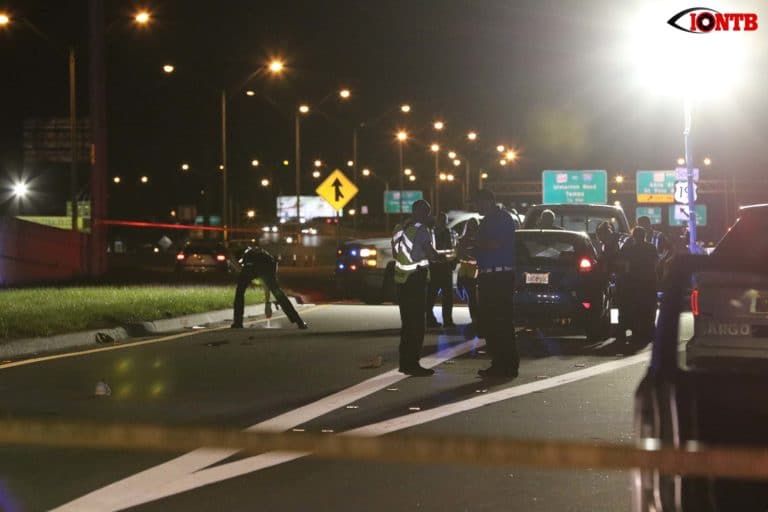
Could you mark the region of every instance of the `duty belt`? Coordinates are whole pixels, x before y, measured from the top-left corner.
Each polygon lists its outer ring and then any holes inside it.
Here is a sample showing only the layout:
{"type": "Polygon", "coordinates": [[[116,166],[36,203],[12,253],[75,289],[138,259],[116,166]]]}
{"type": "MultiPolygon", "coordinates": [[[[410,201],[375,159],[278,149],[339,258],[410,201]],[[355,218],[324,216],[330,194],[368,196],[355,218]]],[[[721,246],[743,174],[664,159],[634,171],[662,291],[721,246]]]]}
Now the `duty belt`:
{"type": "Polygon", "coordinates": [[[498,266],[494,267],[480,268],[479,271],[481,273],[504,272],[508,272],[513,271],[516,269],[514,267],[508,266],[498,266]]]}

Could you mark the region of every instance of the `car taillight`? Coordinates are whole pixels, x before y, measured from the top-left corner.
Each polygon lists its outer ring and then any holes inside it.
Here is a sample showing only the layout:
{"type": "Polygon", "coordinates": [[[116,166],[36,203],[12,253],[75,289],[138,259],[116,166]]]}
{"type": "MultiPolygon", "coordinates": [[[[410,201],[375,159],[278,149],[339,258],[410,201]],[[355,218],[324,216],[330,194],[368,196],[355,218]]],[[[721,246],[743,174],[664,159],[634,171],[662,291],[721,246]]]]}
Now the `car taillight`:
{"type": "Polygon", "coordinates": [[[579,270],[583,272],[587,272],[592,270],[593,266],[593,265],[592,261],[588,258],[582,258],[579,262],[579,270]]]}
{"type": "Polygon", "coordinates": [[[357,266],[354,264],[353,264],[349,266],[349,268],[351,271],[355,271],[357,270],[357,266]]]}
{"type": "Polygon", "coordinates": [[[699,290],[697,289],[693,289],[691,293],[691,309],[694,316],[698,316],[699,314],[699,290]]]}
{"type": "Polygon", "coordinates": [[[177,261],[182,261],[186,258],[185,257],[184,253],[178,253],[176,257],[177,261]]]}
{"type": "Polygon", "coordinates": [[[585,309],[589,310],[591,307],[591,302],[582,302],[582,305],[585,309]]]}
{"type": "Polygon", "coordinates": [[[216,256],[216,260],[220,262],[222,262],[226,260],[226,256],[222,254],[220,254],[216,256]]]}

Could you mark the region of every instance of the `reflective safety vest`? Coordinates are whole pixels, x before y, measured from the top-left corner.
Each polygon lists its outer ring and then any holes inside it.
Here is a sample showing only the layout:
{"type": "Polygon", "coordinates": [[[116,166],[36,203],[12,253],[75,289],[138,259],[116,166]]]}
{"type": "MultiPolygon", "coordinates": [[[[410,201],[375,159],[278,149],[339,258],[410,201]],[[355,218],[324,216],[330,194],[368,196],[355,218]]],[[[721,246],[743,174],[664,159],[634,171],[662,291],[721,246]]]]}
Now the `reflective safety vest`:
{"type": "Polygon", "coordinates": [[[420,223],[406,223],[405,227],[397,225],[392,237],[392,242],[393,254],[395,261],[395,274],[394,278],[396,283],[401,284],[405,283],[409,276],[421,268],[429,269],[429,261],[426,259],[416,261],[412,258],[413,244],[415,240],[417,231],[423,225],[420,223]]]}

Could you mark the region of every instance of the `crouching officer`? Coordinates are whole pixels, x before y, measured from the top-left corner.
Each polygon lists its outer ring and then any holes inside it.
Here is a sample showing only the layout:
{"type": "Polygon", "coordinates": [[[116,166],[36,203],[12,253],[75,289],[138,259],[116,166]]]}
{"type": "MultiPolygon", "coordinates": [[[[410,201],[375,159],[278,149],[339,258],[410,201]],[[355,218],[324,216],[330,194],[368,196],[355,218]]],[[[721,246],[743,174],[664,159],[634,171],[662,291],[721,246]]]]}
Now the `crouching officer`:
{"type": "Polygon", "coordinates": [[[412,376],[429,376],[434,374],[434,370],[422,367],[419,363],[426,327],[426,308],[429,277],[429,261],[437,259],[437,253],[433,245],[433,237],[431,231],[426,225],[430,212],[430,204],[423,200],[417,200],[412,207],[412,217],[403,224],[396,227],[391,240],[393,254],[395,259],[395,279],[401,323],[401,332],[399,350],[399,371],[412,376]]]}
{"type": "Polygon", "coordinates": [[[258,278],[262,280],[265,290],[265,312],[267,316],[271,316],[270,291],[274,296],[277,302],[291,322],[296,324],[299,329],[305,329],[309,326],[301,318],[291,302],[279,286],[277,279],[277,260],[266,251],[258,247],[248,247],[239,261],[241,268],[239,275],[234,301],[234,316],[231,328],[243,328],[244,298],[246,289],[254,279],[258,278]]]}

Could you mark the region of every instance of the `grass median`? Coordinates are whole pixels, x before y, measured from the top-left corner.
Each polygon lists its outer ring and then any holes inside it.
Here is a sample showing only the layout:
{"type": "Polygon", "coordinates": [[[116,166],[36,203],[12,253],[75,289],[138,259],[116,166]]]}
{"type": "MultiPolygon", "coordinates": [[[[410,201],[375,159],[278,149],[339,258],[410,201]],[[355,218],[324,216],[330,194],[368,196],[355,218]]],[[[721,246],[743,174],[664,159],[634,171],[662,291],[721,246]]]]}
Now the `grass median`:
{"type": "MultiPolygon", "coordinates": [[[[0,291],[0,341],[22,338],[48,336],[71,332],[120,326],[145,321],[151,321],[233,307],[234,286],[128,286],[124,287],[106,286],[87,287],[39,288],[0,291]]],[[[264,297],[261,287],[255,287],[246,292],[246,304],[263,302],[264,297]]]]}

